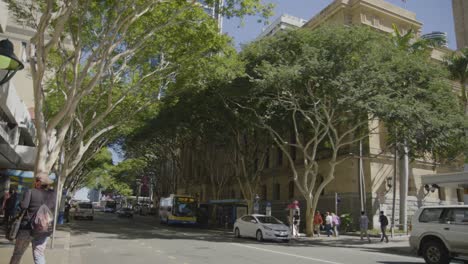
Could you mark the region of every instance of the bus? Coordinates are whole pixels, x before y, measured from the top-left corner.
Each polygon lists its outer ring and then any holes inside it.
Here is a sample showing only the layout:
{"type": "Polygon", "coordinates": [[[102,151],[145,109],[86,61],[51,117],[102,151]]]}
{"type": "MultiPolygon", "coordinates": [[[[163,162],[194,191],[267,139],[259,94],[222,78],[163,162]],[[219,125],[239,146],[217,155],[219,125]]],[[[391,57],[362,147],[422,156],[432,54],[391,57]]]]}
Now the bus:
{"type": "Polygon", "coordinates": [[[197,223],[196,213],[197,211],[197,202],[195,198],[191,196],[185,195],[176,195],[172,194],[166,198],[161,198],[160,202],[159,211],[159,216],[160,222],[168,225],[173,224],[177,224],[192,225],[197,223]]]}

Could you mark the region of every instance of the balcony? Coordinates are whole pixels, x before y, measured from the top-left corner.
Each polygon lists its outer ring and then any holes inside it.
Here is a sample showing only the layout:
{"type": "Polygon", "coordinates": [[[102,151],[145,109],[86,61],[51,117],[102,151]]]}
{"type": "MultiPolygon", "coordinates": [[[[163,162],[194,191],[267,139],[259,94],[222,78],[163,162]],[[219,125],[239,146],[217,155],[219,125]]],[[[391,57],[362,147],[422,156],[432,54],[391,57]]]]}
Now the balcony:
{"type": "Polygon", "coordinates": [[[0,109],[2,113],[0,121],[0,125],[7,134],[15,137],[7,139],[3,138],[12,145],[17,145],[19,139],[22,143],[22,145],[31,146],[35,146],[34,142],[36,134],[35,127],[28,110],[26,106],[19,97],[13,84],[10,82],[0,86],[0,109]],[[19,129],[19,137],[16,132],[14,133],[8,131],[16,129],[19,129]]]}

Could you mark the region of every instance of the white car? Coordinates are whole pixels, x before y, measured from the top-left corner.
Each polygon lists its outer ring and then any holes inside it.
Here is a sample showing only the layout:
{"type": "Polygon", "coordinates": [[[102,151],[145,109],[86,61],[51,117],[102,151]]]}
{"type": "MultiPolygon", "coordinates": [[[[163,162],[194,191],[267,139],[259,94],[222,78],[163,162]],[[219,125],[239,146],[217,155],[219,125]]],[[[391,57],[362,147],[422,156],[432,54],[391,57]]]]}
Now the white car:
{"type": "Polygon", "coordinates": [[[74,219],[79,219],[77,218],[84,219],[82,218],[93,220],[94,216],[94,211],[92,203],[88,202],[80,202],[82,203],[78,203],[72,210],[72,213],[74,217],[74,219]]]}
{"type": "Polygon", "coordinates": [[[264,239],[271,240],[277,240],[287,242],[290,240],[291,236],[289,227],[285,225],[280,221],[274,217],[264,215],[255,214],[251,215],[246,215],[236,220],[233,227],[234,233],[236,237],[254,237],[259,241],[263,241],[264,239]]]}
{"type": "Polygon", "coordinates": [[[423,207],[418,210],[413,217],[412,222],[412,229],[409,241],[412,248],[420,255],[424,257],[427,264],[449,264],[451,259],[459,257],[468,256],[468,206],[433,206],[431,207],[423,207]]]}

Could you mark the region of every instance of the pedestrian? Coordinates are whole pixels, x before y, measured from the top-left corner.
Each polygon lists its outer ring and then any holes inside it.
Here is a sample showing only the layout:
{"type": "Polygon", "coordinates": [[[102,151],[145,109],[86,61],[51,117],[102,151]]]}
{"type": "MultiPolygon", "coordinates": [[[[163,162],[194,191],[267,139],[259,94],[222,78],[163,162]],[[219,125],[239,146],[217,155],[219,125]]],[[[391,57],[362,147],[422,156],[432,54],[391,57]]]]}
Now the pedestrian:
{"type": "Polygon", "coordinates": [[[6,201],[5,206],[4,223],[8,231],[9,227],[11,221],[15,216],[16,210],[17,196],[17,192],[15,187],[13,186],[11,186],[9,192],[9,197],[6,201]]]}
{"type": "Polygon", "coordinates": [[[332,213],[332,223],[334,232],[334,236],[337,237],[339,236],[338,227],[339,229],[340,221],[340,217],[338,216],[334,213],[332,213]]]}
{"type": "Polygon", "coordinates": [[[328,237],[333,234],[332,232],[332,228],[333,220],[331,215],[330,212],[328,212],[326,213],[325,222],[325,228],[327,236],[328,237]]]}
{"type": "Polygon", "coordinates": [[[64,216],[66,223],[69,223],[70,221],[70,208],[71,210],[70,200],[67,198],[65,202],[64,212],[64,216]]]}
{"type": "MultiPolygon", "coordinates": [[[[35,217],[39,217],[42,221],[42,214],[40,217],[38,212],[45,207],[41,205],[46,205],[51,212],[54,212],[56,197],[56,192],[50,188],[52,183],[47,174],[46,176],[41,178],[41,180],[36,180],[36,188],[30,189],[25,192],[24,197],[20,205],[21,209],[26,211],[23,218],[22,223],[18,232],[14,249],[13,254],[10,260],[10,264],[16,264],[20,263],[22,256],[28,247],[30,242],[32,243],[33,258],[35,264],[45,264],[45,250],[48,238],[51,233],[43,233],[39,235],[35,233],[33,234],[32,222],[35,217]]],[[[51,226],[47,226],[48,231],[51,226]]]]}
{"type": "Polygon", "coordinates": [[[299,235],[299,228],[300,218],[298,210],[296,210],[294,215],[293,218],[293,235],[294,237],[298,237],[299,235]]]}
{"type": "Polygon", "coordinates": [[[360,223],[360,237],[362,241],[363,239],[363,235],[366,235],[369,243],[371,243],[371,241],[368,232],[368,228],[369,220],[367,216],[366,216],[364,211],[361,212],[360,223]]]}
{"type": "Polygon", "coordinates": [[[320,237],[320,231],[321,227],[323,224],[323,219],[320,213],[320,211],[316,211],[315,215],[314,216],[314,228],[316,232],[318,237],[320,237]]]}
{"type": "Polygon", "coordinates": [[[384,211],[381,211],[380,213],[379,220],[381,228],[382,235],[381,240],[382,243],[385,237],[386,243],[390,242],[389,241],[388,236],[387,237],[386,231],[388,224],[388,218],[384,215],[384,211]]]}

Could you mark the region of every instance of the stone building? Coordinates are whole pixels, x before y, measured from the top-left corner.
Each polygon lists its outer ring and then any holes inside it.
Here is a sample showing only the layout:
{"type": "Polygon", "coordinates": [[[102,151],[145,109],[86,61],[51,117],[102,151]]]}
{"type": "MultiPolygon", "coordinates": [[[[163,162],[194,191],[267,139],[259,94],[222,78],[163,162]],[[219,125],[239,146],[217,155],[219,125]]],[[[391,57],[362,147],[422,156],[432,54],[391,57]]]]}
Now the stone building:
{"type": "MultiPolygon", "coordinates": [[[[395,223],[399,224],[400,214],[400,175],[394,181],[394,156],[387,148],[385,124],[379,123],[371,126],[378,125],[378,130],[365,141],[362,159],[362,173],[359,168],[360,156],[356,153],[350,153],[350,158],[346,161],[337,166],[334,180],[326,187],[321,196],[318,207],[320,211],[335,211],[335,198],[338,197],[339,202],[337,206],[338,213],[351,213],[357,221],[363,202],[373,227],[378,229],[378,212],[383,210],[388,217],[392,215],[393,192],[396,187],[395,205],[395,223]]],[[[416,14],[381,0],[336,0],[304,24],[303,28],[314,30],[324,24],[331,23],[349,25],[365,25],[387,34],[393,33],[393,24],[397,25],[403,35],[411,28],[419,37],[422,24],[416,18],[416,14]]],[[[280,218],[285,218],[285,207],[293,200],[298,200],[304,205],[303,199],[292,179],[292,174],[288,162],[278,148],[272,147],[270,151],[268,161],[263,172],[261,184],[257,194],[264,203],[267,201],[273,204],[272,214],[280,218]]],[[[410,163],[409,174],[407,205],[407,211],[409,220],[416,209],[423,205],[454,204],[464,201],[458,201],[457,188],[449,187],[442,187],[431,190],[424,187],[421,176],[462,170],[462,168],[434,164],[433,162],[421,159],[410,163]]],[[[225,198],[236,199],[243,199],[238,186],[232,185],[225,192],[225,198]]],[[[442,48],[433,50],[432,57],[436,60],[441,60],[447,49],[442,48]]],[[[187,193],[198,193],[198,185],[191,188],[178,190],[187,193]]],[[[321,166],[320,174],[326,174],[326,166],[321,166]]],[[[297,162],[302,162],[299,154],[296,158],[297,162]]],[[[327,160],[321,160],[320,164],[326,164],[327,160]]],[[[209,195],[205,193],[204,198],[209,200],[209,195]]],[[[396,172],[401,175],[400,168],[396,172]]]]}

